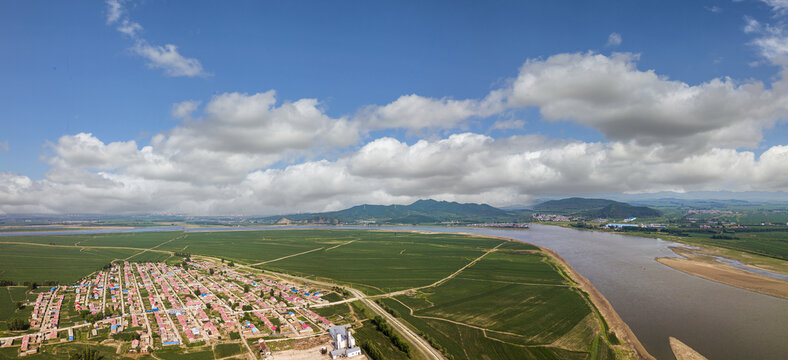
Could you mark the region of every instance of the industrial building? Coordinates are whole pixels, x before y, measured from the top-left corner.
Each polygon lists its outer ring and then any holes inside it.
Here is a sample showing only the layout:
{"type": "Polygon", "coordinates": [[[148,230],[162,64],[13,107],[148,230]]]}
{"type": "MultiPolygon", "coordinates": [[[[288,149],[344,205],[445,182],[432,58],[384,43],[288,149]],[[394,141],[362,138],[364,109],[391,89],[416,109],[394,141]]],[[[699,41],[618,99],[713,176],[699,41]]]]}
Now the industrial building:
{"type": "Polygon", "coordinates": [[[333,359],[344,357],[353,357],[361,354],[361,349],[357,346],[354,338],[347,327],[341,326],[334,326],[329,329],[329,333],[334,341],[335,349],[328,354],[333,359]]]}

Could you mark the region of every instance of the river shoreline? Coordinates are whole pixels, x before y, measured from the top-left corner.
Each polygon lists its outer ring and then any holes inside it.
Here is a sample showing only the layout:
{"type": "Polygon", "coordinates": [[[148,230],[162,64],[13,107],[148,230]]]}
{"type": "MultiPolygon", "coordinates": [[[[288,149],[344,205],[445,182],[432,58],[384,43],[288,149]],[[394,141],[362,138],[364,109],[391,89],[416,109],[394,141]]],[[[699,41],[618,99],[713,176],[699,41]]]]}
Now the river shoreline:
{"type": "Polygon", "coordinates": [[[543,247],[538,247],[559,263],[567,272],[574,281],[578,283],[579,287],[588,294],[591,301],[606,321],[610,329],[622,343],[626,345],[639,359],[655,359],[645,348],[627,324],[623,321],[610,303],[599,290],[595,288],[591,282],[570,266],[566,260],[561,257],[558,253],[551,249],[543,247]]]}

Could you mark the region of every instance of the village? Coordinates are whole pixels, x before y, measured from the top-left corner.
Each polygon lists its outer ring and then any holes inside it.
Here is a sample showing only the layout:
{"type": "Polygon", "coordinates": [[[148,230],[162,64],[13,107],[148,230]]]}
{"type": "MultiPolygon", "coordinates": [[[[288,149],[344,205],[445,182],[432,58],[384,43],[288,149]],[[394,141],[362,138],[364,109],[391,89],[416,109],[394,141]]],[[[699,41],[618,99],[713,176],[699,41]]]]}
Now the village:
{"type": "Polygon", "coordinates": [[[188,348],[199,345],[242,344],[242,351],[236,358],[261,359],[341,358],[366,359],[347,326],[340,326],[311,310],[345,301],[330,302],[322,296],[332,293],[332,289],[322,289],[241,268],[217,259],[192,260],[188,257],[180,264],[116,262],[70,286],[55,286],[40,292],[33,305],[28,334],[0,339],[0,347],[18,347],[20,357],[40,352],[46,345],[74,341],[117,345],[117,353],[131,356],[149,354],[165,349],[188,348]],[[272,344],[289,340],[306,342],[309,346],[277,352],[272,344]]]}

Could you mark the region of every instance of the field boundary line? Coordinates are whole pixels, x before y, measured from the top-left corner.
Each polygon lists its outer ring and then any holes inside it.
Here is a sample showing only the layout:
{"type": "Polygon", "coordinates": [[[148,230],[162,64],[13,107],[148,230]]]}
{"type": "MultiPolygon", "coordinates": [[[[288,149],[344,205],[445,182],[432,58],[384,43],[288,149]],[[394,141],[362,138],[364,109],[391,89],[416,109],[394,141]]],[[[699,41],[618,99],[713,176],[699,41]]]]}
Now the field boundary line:
{"type": "Polygon", "coordinates": [[[314,249],[286,256],[270,260],[252,264],[251,264],[247,266],[256,266],[281,260],[288,258],[297,256],[317,251],[324,249],[324,247],[314,249]]]}
{"type": "Polygon", "coordinates": [[[464,323],[448,319],[436,317],[428,316],[416,315],[411,307],[408,306],[398,299],[391,297],[393,300],[398,302],[405,307],[410,311],[410,315],[417,318],[428,319],[447,322],[457,325],[465,326],[471,328],[479,330],[492,332],[501,334],[526,338],[526,336],[519,334],[504,331],[489,329],[474,325],[464,323]]]}
{"type": "Polygon", "coordinates": [[[182,233],[182,234],[175,237],[159,244],[150,248],[146,249],[143,250],[122,260],[127,260],[136,256],[141,255],[149,251],[155,251],[154,249],[158,248],[158,247],[173,241],[180,238],[185,237],[185,233],[182,233]]]}
{"type": "Polygon", "coordinates": [[[327,251],[337,248],[341,246],[347,245],[356,241],[358,240],[356,239],[357,240],[352,240],[345,243],[340,244],[330,247],[324,250],[327,251]]]}

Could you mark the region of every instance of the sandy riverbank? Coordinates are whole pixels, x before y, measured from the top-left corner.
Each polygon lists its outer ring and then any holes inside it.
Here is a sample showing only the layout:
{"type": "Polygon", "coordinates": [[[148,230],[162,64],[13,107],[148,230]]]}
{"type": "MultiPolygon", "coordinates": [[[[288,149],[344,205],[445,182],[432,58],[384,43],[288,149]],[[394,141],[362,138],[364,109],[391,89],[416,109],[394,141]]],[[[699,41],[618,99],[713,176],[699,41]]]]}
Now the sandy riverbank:
{"type": "Polygon", "coordinates": [[[677,247],[670,247],[673,251],[686,258],[676,258],[670,257],[656,258],[657,261],[672,268],[694,276],[748,290],[785,299],[788,299],[788,282],[780,280],[739,269],[729,265],[718,262],[716,259],[688,249],[677,247]]]}
{"type": "Polygon", "coordinates": [[[708,359],[690,347],[679,340],[673,337],[669,337],[669,342],[672,350],[677,360],[708,360],[708,359]]]}

